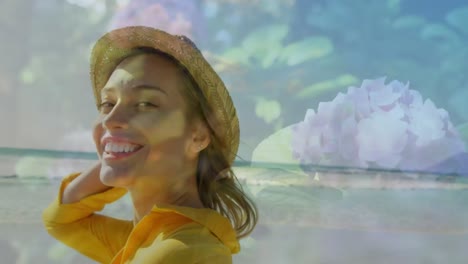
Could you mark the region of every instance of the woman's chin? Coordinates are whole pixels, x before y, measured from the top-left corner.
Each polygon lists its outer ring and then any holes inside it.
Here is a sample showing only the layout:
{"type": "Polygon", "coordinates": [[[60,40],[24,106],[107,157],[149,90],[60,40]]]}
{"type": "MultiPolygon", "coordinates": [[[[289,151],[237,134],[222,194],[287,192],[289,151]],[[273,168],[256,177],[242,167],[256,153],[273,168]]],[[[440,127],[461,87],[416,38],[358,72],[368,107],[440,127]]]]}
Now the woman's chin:
{"type": "Polygon", "coordinates": [[[119,169],[108,167],[110,166],[103,166],[101,169],[100,178],[101,182],[106,185],[108,186],[117,187],[128,187],[133,181],[133,173],[132,173],[128,170],[122,170],[120,167],[119,169]]]}

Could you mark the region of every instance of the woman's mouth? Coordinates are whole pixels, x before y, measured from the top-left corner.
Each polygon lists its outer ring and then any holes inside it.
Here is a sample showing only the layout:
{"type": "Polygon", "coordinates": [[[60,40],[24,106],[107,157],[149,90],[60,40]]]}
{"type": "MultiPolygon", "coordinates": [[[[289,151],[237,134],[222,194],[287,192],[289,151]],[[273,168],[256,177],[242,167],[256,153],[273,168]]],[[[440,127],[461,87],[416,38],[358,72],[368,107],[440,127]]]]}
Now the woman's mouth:
{"type": "Polygon", "coordinates": [[[104,148],[103,157],[105,160],[118,160],[126,158],[132,156],[140,150],[143,146],[135,144],[117,142],[119,143],[113,142],[108,142],[105,146],[104,148]]]}

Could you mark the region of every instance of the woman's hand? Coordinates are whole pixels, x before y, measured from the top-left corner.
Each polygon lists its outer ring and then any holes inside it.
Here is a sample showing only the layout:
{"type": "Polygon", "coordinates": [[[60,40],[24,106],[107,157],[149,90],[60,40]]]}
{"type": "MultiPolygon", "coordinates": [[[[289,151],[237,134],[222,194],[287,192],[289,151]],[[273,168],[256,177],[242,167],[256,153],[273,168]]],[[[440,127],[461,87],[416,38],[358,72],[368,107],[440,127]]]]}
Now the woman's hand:
{"type": "Polygon", "coordinates": [[[92,166],[87,170],[83,172],[71,182],[67,186],[64,191],[62,197],[62,204],[68,204],[77,202],[86,197],[98,193],[103,192],[113,187],[111,187],[103,184],[100,179],[101,161],[98,161],[92,166]]]}

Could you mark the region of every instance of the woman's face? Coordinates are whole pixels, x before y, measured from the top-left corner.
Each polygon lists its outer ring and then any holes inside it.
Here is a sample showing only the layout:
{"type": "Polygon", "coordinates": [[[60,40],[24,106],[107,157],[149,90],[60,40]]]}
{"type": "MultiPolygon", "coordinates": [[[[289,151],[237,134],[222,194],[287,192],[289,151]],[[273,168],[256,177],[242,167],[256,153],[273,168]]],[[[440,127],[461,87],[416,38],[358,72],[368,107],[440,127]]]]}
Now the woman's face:
{"type": "Polygon", "coordinates": [[[99,116],[94,126],[93,134],[99,157],[102,161],[101,178],[104,184],[111,186],[128,187],[137,184],[173,184],[176,180],[173,176],[197,156],[193,154],[197,138],[195,127],[188,124],[186,117],[186,104],[181,93],[183,85],[180,74],[175,64],[162,56],[153,54],[142,54],[125,59],[113,72],[101,92],[101,103],[99,116]]]}

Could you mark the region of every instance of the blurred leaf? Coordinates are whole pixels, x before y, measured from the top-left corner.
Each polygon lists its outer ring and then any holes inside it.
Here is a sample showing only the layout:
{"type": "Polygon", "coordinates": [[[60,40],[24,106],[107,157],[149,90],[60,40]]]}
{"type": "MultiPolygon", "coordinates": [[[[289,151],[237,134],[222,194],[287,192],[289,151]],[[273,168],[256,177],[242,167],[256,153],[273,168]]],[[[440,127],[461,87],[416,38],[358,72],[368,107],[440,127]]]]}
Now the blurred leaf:
{"type": "Polygon", "coordinates": [[[263,68],[267,68],[271,66],[274,62],[281,52],[282,46],[281,42],[284,39],[288,32],[288,25],[274,25],[272,26],[265,26],[258,29],[254,31],[247,36],[242,43],[242,46],[248,56],[252,57],[259,61],[263,68]]]}
{"type": "Polygon", "coordinates": [[[53,160],[49,158],[24,157],[18,161],[15,168],[15,172],[17,176],[21,178],[24,177],[41,177],[45,178],[48,174],[48,170],[53,160]]]}
{"type": "Polygon", "coordinates": [[[263,50],[260,50],[253,54],[252,56],[255,58],[259,61],[261,66],[265,69],[271,67],[279,55],[280,55],[282,47],[281,44],[277,43],[270,43],[263,47],[263,50]]]}
{"type": "Polygon", "coordinates": [[[439,41],[444,40],[448,41],[452,43],[455,43],[459,41],[459,37],[456,33],[445,26],[441,24],[428,24],[422,29],[421,34],[422,39],[426,40],[430,40],[439,41]]]}
{"type": "Polygon", "coordinates": [[[252,162],[267,163],[288,164],[293,165],[297,165],[298,171],[301,171],[298,160],[294,159],[292,153],[291,143],[292,137],[292,125],[282,129],[269,136],[259,143],[257,147],[254,150],[252,156],[252,162]]]}
{"type": "Polygon", "coordinates": [[[281,106],[279,102],[275,100],[269,100],[261,98],[257,101],[255,110],[257,117],[259,117],[263,119],[268,124],[275,120],[280,116],[281,112],[281,106]]]}
{"type": "Polygon", "coordinates": [[[247,52],[244,49],[240,48],[234,48],[230,49],[222,55],[222,58],[226,60],[226,62],[231,63],[240,63],[245,65],[249,65],[249,56],[247,52]]]}
{"type": "Polygon", "coordinates": [[[289,45],[285,47],[281,55],[281,60],[287,63],[287,65],[292,66],[302,63],[308,60],[320,58],[325,56],[333,52],[333,45],[330,39],[326,37],[310,37],[303,40],[289,45]]]}
{"type": "Polygon", "coordinates": [[[295,95],[301,98],[312,98],[316,97],[325,92],[338,91],[342,90],[348,86],[357,84],[360,80],[354,76],[350,74],[343,74],[335,79],[319,82],[312,85],[308,86],[295,95]]]}
{"type": "Polygon", "coordinates": [[[20,80],[25,84],[31,84],[35,82],[36,78],[36,77],[33,71],[27,68],[26,68],[22,70],[20,74],[20,80]]]}
{"type": "Polygon", "coordinates": [[[455,9],[447,14],[446,17],[446,21],[452,26],[456,28],[462,32],[466,34],[468,34],[468,6],[467,6],[455,9]]]}
{"type": "Polygon", "coordinates": [[[261,48],[262,48],[271,43],[281,43],[286,36],[288,32],[288,25],[272,25],[270,26],[263,26],[252,32],[244,39],[242,45],[246,50],[250,52],[254,52],[261,48]]]}
{"type": "Polygon", "coordinates": [[[74,253],[73,252],[70,248],[63,244],[58,242],[57,242],[52,246],[50,247],[48,251],[48,255],[49,259],[56,261],[61,261],[62,263],[66,260],[69,260],[70,253],[74,253]]]}
{"type": "Polygon", "coordinates": [[[347,86],[354,85],[360,82],[360,80],[356,77],[350,74],[344,74],[342,75],[341,75],[335,79],[335,83],[338,85],[347,86]]]}

